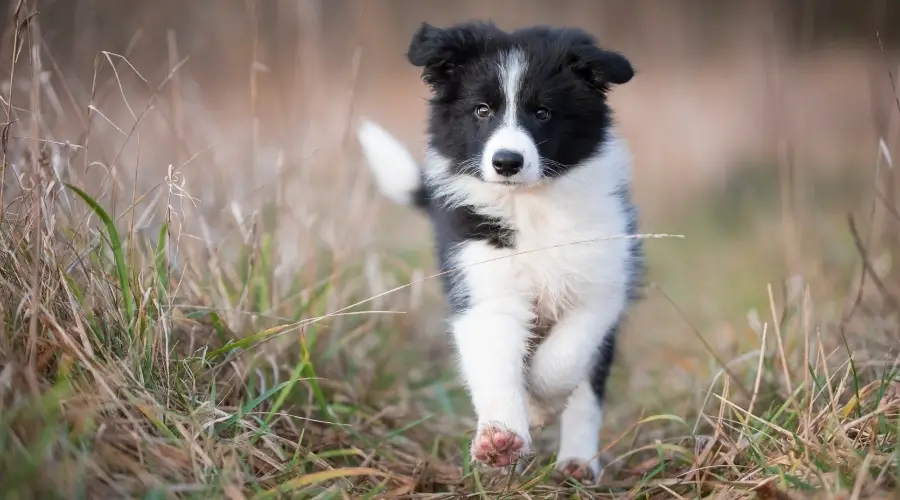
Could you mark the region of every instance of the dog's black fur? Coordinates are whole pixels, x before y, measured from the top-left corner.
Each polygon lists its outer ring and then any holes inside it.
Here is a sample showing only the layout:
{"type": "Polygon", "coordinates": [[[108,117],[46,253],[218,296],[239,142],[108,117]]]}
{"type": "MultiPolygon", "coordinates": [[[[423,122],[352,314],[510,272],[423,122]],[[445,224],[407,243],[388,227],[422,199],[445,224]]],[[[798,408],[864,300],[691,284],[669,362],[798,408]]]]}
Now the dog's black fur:
{"type": "Polygon", "coordinates": [[[500,123],[504,104],[499,75],[500,56],[517,47],[527,56],[527,68],[518,109],[518,119],[538,146],[541,156],[551,161],[542,166],[546,177],[562,175],[570,168],[595,153],[605,138],[612,121],[611,111],[606,102],[606,94],[611,86],[628,82],[635,74],[630,62],[621,54],[598,48],[589,34],[577,29],[557,29],[539,26],[506,33],[489,23],[471,22],[443,29],[424,23],[412,38],[407,55],[412,64],[423,68],[422,78],[433,88],[428,129],[430,146],[453,161],[451,165],[462,173],[477,175],[477,171],[460,167],[467,160],[478,156],[484,143],[500,123]],[[495,113],[487,120],[473,120],[472,109],[481,103],[488,104],[495,113]],[[536,109],[550,108],[553,119],[542,121],[534,116],[536,109]]]}

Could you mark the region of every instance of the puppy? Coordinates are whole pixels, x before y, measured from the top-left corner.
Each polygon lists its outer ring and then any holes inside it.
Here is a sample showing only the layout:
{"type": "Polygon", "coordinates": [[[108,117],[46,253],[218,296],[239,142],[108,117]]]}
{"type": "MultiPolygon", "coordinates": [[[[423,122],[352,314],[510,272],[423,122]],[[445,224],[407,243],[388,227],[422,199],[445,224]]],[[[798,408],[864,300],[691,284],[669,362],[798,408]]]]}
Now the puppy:
{"type": "Polygon", "coordinates": [[[429,103],[428,148],[424,168],[420,168],[407,150],[379,125],[363,120],[358,133],[363,152],[383,193],[394,201],[421,208],[432,221],[445,292],[452,310],[449,323],[478,422],[471,452],[474,459],[492,466],[509,466],[531,452],[530,428],[560,415],[561,432],[557,469],[582,481],[598,478],[601,468],[598,456],[605,390],[620,324],[642,278],[643,254],[640,239],[623,237],[637,233],[637,213],[630,196],[631,154],[615,127],[606,97],[613,87],[631,81],[635,70],[623,55],[597,47],[593,37],[581,30],[537,26],[505,33],[491,23],[473,22],[442,28],[423,23],[411,40],[407,56],[433,92],[429,103]]]}

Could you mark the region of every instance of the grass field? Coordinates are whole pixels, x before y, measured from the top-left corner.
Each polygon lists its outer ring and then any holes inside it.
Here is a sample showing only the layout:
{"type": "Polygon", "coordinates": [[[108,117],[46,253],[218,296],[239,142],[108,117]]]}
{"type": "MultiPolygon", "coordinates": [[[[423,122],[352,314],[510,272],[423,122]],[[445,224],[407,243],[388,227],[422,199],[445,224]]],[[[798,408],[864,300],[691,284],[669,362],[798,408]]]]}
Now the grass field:
{"type": "MultiPolygon", "coordinates": [[[[882,182],[887,163],[882,156],[873,189],[874,166],[863,166],[866,175],[834,174],[802,186],[808,195],[787,211],[778,169],[754,169],[734,175],[733,183],[674,213],[649,218],[644,231],[684,234],[685,240],[648,240],[651,282],[626,331],[613,378],[603,437],[606,470],[599,486],[561,483],[553,477],[553,430],[537,433],[540,452],[521,475],[475,468],[466,455],[474,421],[446,336],[440,335],[440,299],[423,221],[374,199],[362,173],[345,182],[351,203],[313,203],[301,224],[292,210],[302,203],[275,193],[255,212],[226,207],[215,220],[194,210],[190,187],[214,182],[172,166],[160,183],[142,192],[114,167],[124,147],[101,150],[87,141],[72,145],[52,143],[55,134],[31,60],[20,54],[12,68],[27,76],[22,93],[7,93],[0,234],[0,494],[5,498],[531,498],[895,498],[900,480],[900,346],[896,233],[899,219],[882,182]]],[[[142,123],[167,109],[155,99],[166,90],[171,74],[132,111],[133,125],[119,127],[125,142],[140,141],[142,123]]],[[[118,75],[107,75],[95,89],[124,94],[118,75]]],[[[314,182],[294,200],[329,198],[314,182]]],[[[35,39],[24,22],[13,45],[22,48],[35,39]]],[[[86,111],[89,125],[105,118],[97,105],[86,111]]],[[[123,72],[128,65],[108,56],[106,60],[123,72]]]]}

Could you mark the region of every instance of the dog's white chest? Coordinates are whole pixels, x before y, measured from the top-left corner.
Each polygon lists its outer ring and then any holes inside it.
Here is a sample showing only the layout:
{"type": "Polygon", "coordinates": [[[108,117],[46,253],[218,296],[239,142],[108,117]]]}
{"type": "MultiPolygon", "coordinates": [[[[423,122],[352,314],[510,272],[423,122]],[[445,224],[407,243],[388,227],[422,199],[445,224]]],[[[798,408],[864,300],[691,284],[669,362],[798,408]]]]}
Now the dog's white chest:
{"type": "Polygon", "coordinates": [[[473,242],[464,246],[459,256],[462,265],[490,261],[485,264],[472,267],[465,274],[470,290],[475,296],[488,295],[502,299],[504,294],[524,296],[537,308],[536,312],[540,317],[556,319],[564,312],[583,300],[597,300],[599,296],[624,294],[628,253],[627,240],[617,238],[623,235],[626,223],[618,199],[596,199],[580,205],[543,198],[530,199],[526,197],[510,204],[505,215],[515,232],[513,248],[495,248],[484,242],[473,242]]]}
{"type": "Polygon", "coordinates": [[[588,295],[595,295],[599,292],[618,290],[624,279],[622,271],[627,254],[627,248],[623,240],[609,239],[621,235],[623,228],[619,217],[609,217],[618,214],[618,207],[612,204],[605,210],[591,204],[581,212],[553,207],[533,207],[528,211],[522,210],[514,220],[517,229],[516,246],[510,258],[517,271],[521,286],[533,297],[540,316],[555,317],[588,295]]]}

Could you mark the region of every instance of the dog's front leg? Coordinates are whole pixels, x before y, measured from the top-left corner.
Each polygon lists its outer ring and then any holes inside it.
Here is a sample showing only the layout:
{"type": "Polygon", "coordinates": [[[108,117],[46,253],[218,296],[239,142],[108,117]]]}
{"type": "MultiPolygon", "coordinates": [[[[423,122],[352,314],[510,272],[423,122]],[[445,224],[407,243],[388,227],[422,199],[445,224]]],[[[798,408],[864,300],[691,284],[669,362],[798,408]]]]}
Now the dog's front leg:
{"type": "Polygon", "coordinates": [[[587,378],[597,360],[598,354],[607,337],[612,334],[619,321],[624,309],[624,299],[605,304],[593,302],[591,306],[584,305],[567,312],[554,327],[535,352],[529,367],[529,386],[539,406],[550,412],[557,412],[564,406],[568,398],[580,383],[587,378]]]}
{"type": "Polygon", "coordinates": [[[530,387],[539,407],[553,413],[562,408],[560,445],[557,468],[580,479],[596,479],[601,469],[599,459],[599,433],[603,417],[603,399],[620,319],[624,310],[624,292],[619,299],[616,295],[574,309],[564,316],[537,350],[532,360],[529,372],[530,387]]]}
{"type": "MultiPolygon", "coordinates": [[[[524,364],[530,333],[529,326],[533,313],[530,302],[517,288],[515,270],[510,262],[498,261],[464,270],[460,285],[465,286],[466,304],[455,312],[452,322],[452,330],[459,354],[462,374],[468,387],[477,416],[478,424],[471,451],[474,459],[496,467],[511,465],[530,451],[531,444],[526,399],[524,364]]],[[[460,256],[462,262],[476,262],[488,260],[494,252],[482,245],[471,244],[460,256]]]]}
{"type": "Polygon", "coordinates": [[[530,441],[524,375],[524,361],[529,333],[518,314],[513,311],[521,306],[510,301],[494,301],[476,305],[453,322],[453,331],[460,357],[462,372],[467,384],[477,414],[478,426],[472,448],[472,454],[474,458],[489,465],[498,466],[510,465],[530,450],[530,441]]]}

